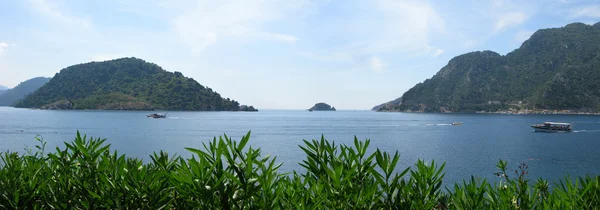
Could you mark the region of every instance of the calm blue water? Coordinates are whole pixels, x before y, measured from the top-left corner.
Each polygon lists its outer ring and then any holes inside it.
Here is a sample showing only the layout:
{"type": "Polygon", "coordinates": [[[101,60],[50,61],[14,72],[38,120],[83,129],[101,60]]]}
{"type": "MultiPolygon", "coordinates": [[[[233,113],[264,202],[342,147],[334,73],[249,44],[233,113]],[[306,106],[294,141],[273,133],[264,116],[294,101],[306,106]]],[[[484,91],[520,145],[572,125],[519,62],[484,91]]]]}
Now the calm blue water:
{"type": "Polygon", "coordinates": [[[351,144],[355,135],[360,139],[371,138],[371,149],[378,148],[392,152],[397,150],[401,153],[400,168],[412,166],[418,158],[446,162],[446,184],[475,175],[496,180],[492,174],[496,172],[495,163],[500,159],[507,160],[513,170],[522,162],[529,164],[531,180],[540,177],[553,180],[568,175],[600,175],[600,116],[536,115],[528,115],[442,114],[381,113],[365,111],[310,112],[302,111],[218,112],[169,112],[168,119],[150,119],[145,116],[148,112],[122,111],[50,111],[19,109],[0,107],[0,150],[23,151],[24,146],[35,144],[34,137],[39,134],[46,140],[51,148],[73,139],[77,130],[89,136],[106,138],[113,148],[122,153],[146,159],[154,151],[163,150],[185,156],[191,156],[183,147],[201,147],[201,143],[224,133],[237,139],[251,130],[250,146],[263,148],[263,154],[275,155],[283,164],[282,171],[300,170],[298,163],[305,158],[298,146],[305,139],[319,139],[322,133],[327,139],[342,143],[351,144]],[[575,133],[534,133],[528,125],[545,121],[574,122],[575,133]],[[449,126],[454,121],[464,122],[462,126],[449,126]]]}

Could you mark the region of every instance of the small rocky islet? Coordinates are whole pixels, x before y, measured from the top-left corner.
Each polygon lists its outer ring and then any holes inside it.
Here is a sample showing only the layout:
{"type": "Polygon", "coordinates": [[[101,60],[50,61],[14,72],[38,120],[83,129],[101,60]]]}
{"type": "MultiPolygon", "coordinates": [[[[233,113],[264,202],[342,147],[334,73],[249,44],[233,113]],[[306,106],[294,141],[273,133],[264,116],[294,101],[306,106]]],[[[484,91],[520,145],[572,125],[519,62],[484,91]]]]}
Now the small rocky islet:
{"type": "Polygon", "coordinates": [[[333,107],[323,102],[319,102],[321,103],[316,103],[314,106],[307,110],[310,111],[336,111],[335,107],[333,107]]]}

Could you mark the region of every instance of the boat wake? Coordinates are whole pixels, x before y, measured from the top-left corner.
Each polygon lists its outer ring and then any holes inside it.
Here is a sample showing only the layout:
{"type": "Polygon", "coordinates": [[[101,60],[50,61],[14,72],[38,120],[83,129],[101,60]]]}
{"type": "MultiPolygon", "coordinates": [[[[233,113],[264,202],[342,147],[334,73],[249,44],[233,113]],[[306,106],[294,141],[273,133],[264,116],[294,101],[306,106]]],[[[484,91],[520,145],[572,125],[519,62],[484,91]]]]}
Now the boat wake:
{"type": "Polygon", "coordinates": [[[426,124],[426,126],[450,126],[453,124],[426,124]]]}
{"type": "Polygon", "coordinates": [[[167,119],[176,120],[188,120],[197,119],[201,119],[197,117],[196,118],[188,117],[167,117],[167,119]]]}
{"type": "Polygon", "coordinates": [[[571,132],[576,133],[587,133],[596,132],[600,132],[600,130],[575,130],[571,132]]]}

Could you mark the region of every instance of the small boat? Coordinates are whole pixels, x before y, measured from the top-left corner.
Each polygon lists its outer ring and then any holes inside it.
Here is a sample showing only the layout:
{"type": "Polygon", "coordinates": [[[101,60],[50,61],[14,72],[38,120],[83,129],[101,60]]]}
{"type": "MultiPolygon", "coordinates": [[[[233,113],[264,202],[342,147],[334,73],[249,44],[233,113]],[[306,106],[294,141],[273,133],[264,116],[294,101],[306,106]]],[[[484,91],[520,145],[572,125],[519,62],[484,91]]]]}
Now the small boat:
{"type": "Polygon", "coordinates": [[[462,122],[453,122],[451,125],[455,126],[458,125],[462,125],[462,122]]]}
{"type": "Polygon", "coordinates": [[[532,128],[534,128],[534,131],[539,132],[568,132],[572,131],[572,126],[570,123],[552,122],[544,122],[543,124],[539,124],[531,125],[532,128]]]}
{"type": "Polygon", "coordinates": [[[152,114],[148,114],[147,117],[152,118],[166,118],[167,114],[164,114],[154,113],[152,114]]]}

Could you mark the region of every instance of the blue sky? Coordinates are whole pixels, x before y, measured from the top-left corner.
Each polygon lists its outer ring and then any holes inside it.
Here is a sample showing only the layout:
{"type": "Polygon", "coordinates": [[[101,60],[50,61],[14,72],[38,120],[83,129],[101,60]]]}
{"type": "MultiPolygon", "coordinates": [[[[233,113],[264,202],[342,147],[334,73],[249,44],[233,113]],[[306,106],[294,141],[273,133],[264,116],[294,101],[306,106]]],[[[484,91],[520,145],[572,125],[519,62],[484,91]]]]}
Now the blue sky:
{"type": "Polygon", "coordinates": [[[454,56],[477,50],[490,50],[505,54],[520,46],[536,29],[560,27],[573,22],[591,24],[600,21],[600,1],[556,0],[534,1],[515,1],[501,0],[481,1],[373,0],[369,1],[257,0],[90,0],[1,0],[0,5],[0,84],[11,87],[27,79],[38,76],[52,76],[63,68],[74,64],[125,57],[137,57],[157,64],[169,71],[179,71],[218,92],[222,95],[262,109],[305,109],[322,100],[340,109],[368,109],[377,104],[394,99],[416,84],[432,76],[454,56]]]}

